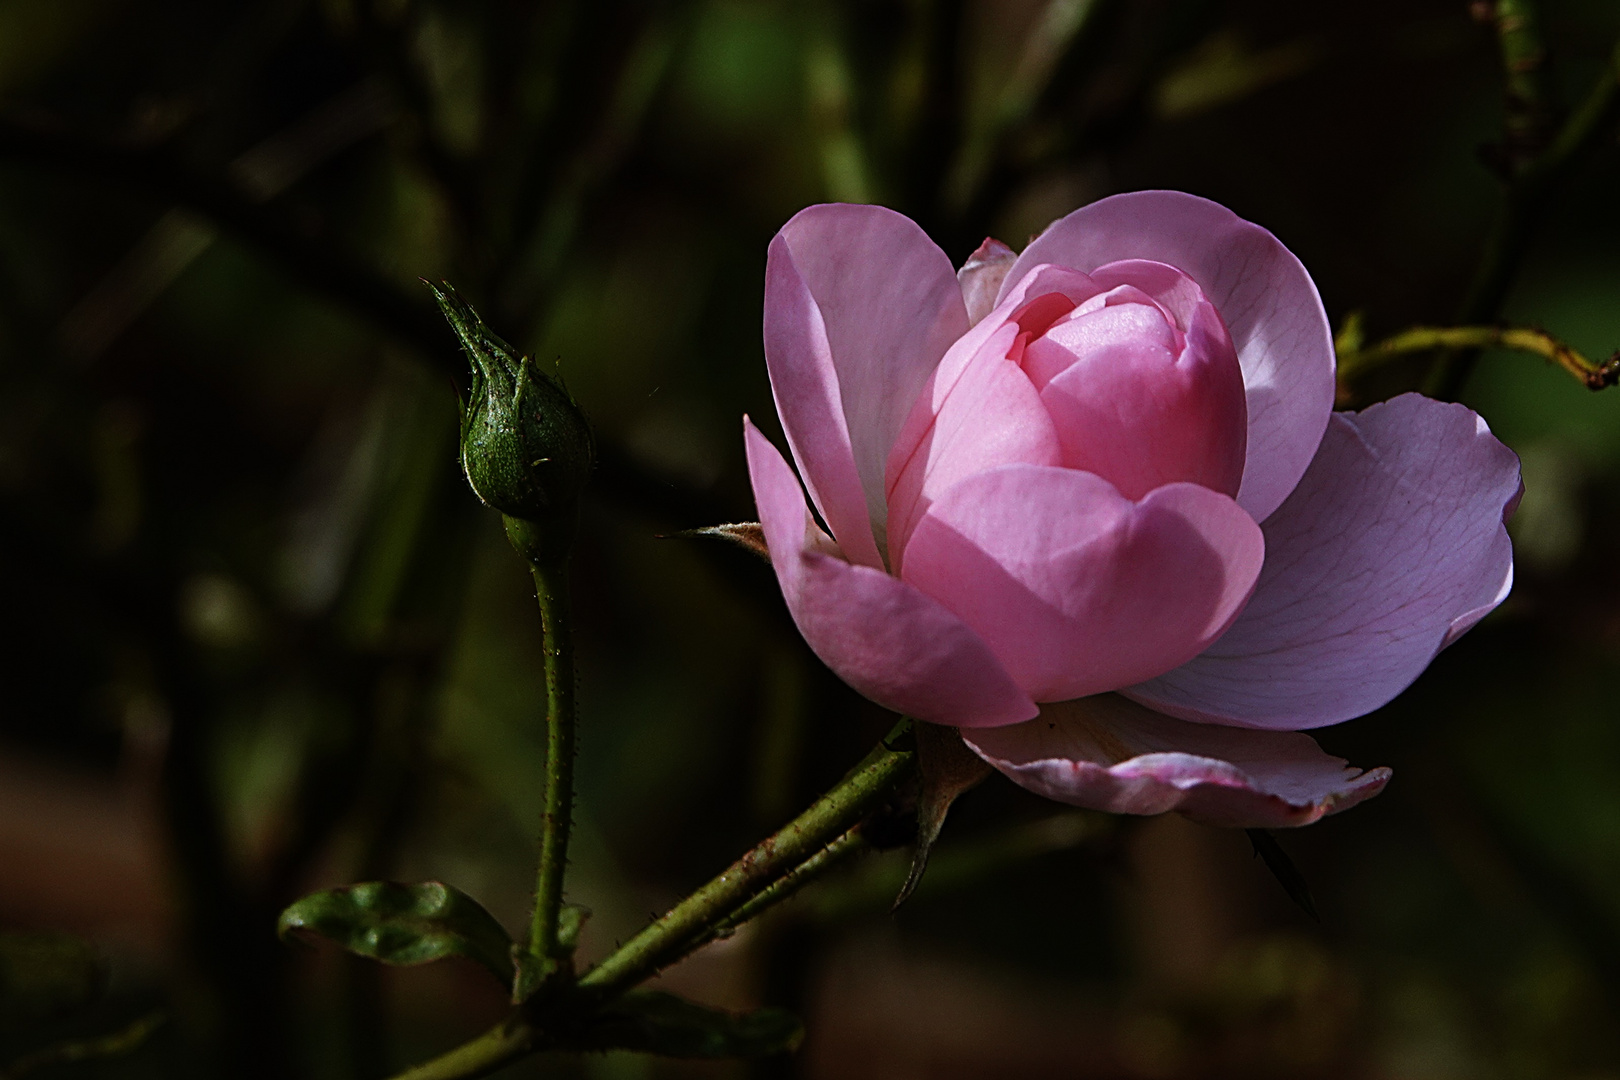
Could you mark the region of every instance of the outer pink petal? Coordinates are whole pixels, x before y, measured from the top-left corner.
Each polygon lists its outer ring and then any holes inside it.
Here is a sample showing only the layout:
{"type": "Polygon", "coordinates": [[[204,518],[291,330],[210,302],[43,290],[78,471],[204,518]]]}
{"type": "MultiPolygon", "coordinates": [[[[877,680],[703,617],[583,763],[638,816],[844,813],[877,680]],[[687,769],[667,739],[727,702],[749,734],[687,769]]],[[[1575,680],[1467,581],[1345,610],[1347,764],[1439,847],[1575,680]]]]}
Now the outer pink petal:
{"type": "Polygon", "coordinates": [[[1248,439],[1245,470],[1237,502],[1261,522],[1283,502],[1307,468],[1321,439],[1334,398],[1334,356],[1331,331],[1316,288],[1301,263],[1271,233],[1207,199],[1174,191],[1145,191],[1112,196],[1079,209],[1058,220],[1026,248],[1002,285],[1002,297],[1009,295],[1024,275],[1040,264],[1054,264],[1088,272],[1121,259],[1149,259],[1177,267],[1195,280],[1221,315],[1237,349],[1247,391],[1248,439]]]}
{"type": "Polygon", "coordinates": [[[1357,413],[1335,413],[1318,455],[1291,498],[1265,524],[1267,559],[1253,598],[1231,629],[1206,652],[1176,670],[1128,690],[1130,696],[1155,709],[1186,718],[1274,729],[1304,729],[1335,723],[1376,710],[1410,684],[1442,649],[1505,598],[1512,584],[1512,550],[1503,519],[1520,492],[1518,458],[1491,435],[1483,420],[1464,407],[1407,394],[1357,413]]]}
{"type": "Polygon", "coordinates": [[[1231,498],[1191,483],[1166,484],[1134,503],[1095,474],[1057,467],[1011,465],[970,476],[945,492],[921,520],[906,551],[903,578],[950,609],[978,634],[1020,685],[1037,701],[1063,700],[1126,686],[1172,668],[1199,653],[1230,625],[1253,589],[1265,552],[1260,529],[1231,498]]]}
{"type": "Polygon", "coordinates": [[[1020,725],[964,733],[965,742],[990,764],[1024,787],[1057,801],[1113,813],[1154,814],[1175,810],[1206,824],[1230,827],[1280,827],[1306,825],[1380,793],[1392,775],[1388,767],[1361,772],[1324,752],[1306,735],[1189,723],[1152,712],[1113,694],[1043,706],[1039,718],[1020,725]]]}
{"type": "Polygon", "coordinates": [[[752,483],[771,558],[791,615],[814,653],[858,692],[886,707],[919,719],[965,727],[989,726],[1020,722],[1036,715],[1037,709],[971,629],[927,596],[884,572],[846,562],[813,524],[796,477],[775,447],[745,418],[745,441],[752,483]]]}
{"type": "Polygon", "coordinates": [[[888,452],[922,386],[949,346],[969,328],[961,287],[948,257],[907,217],[877,206],[830,204],[806,208],[787,223],[772,242],[768,256],[765,314],[766,356],[779,413],[790,444],[813,498],[842,546],[856,562],[880,568],[878,552],[887,513],[883,481],[888,452]],[[877,541],[864,522],[856,529],[857,515],[876,526],[877,541]]]}

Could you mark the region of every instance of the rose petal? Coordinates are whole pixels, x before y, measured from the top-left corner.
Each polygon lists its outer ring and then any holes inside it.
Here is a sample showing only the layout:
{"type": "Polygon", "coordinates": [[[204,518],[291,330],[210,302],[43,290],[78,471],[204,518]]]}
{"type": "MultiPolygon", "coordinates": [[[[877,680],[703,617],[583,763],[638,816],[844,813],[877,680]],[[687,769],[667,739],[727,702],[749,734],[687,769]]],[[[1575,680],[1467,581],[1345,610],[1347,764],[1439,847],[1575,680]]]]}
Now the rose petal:
{"type": "Polygon", "coordinates": [[[1039,464],[1058,464],[1061,453],[1049,415],[1016,363],[1004,360],[1010,348],[1022,335],[1044,332],[1051,322],[1100,290],[1085,274],[1044,266],[1029,274],[999,305],[950,348],[921,391],[890,453],[885,470],[890,568],[899,575],[909,534],[927,508],[929,500],[969,471],[1015,461],[1039,464]],[[946,454],[958,437],[965,441],[956,453],[946,454]]]}
{"type": "Polygon", "coordinates": [[[1174,330],[1158,307],[1151,303],[1117,303],[1093,308],[1093,302],[1105,299],[1098,296],[1060,320],[1045,334],[1028,343],[1020,364],[1037,389],[1043,391],[1050,382],[1083,358],[1099,350],[1124,345],[1154,346],[1171,359],[1178,346],[1174,330]]]}
{"type": "Polygon", "coordinates": [[[976,324],[993,310],[1003,280],[1018,256],[1009,246],[993,238],[987,237],[969,257],[957,273],[970,324],[976,324]]]}
{"type": "Polygon", "coordinates": [[[1324,752],[1310,736],[1191,723],[1163,716],[1111,694],[1043,706],[1039,718],[1018,725],[964,733],[964,741],[994,767],[1025,788],[1057,801],[1112,813],[1155,814],[1176,810],[1203,823],[1229,827],[1280,827],[1306,825],[1380,793],[1392,774],[1387,767],[1363,772],[1324,752]]]}
{"type": "Polygon", "coordinates": [[[1334,356],[1331,331],[1316,288],[1301,263],[1270,233],[1211,201],[1180,192],[1146,191],[1113,196],[1083,207],[1058,220],[1024,250],[1002,285],[1003,298],[1016,288],[1023,277],[1040,264],[1055,264],[1088,273],[1106,264],[1127,259],[1153,260],[1178,268],[1196,281],[1225,322],[1238,354],[1247,393],[1248,440],[1239,503],[1261,522],[1281,504],[1306,470],[1321,439],[1334,398],[1334,356]]]}
{"type": "Polygon", "coordinates": [[[936,406],[928,431],[890,486],[889,565],[903,577],[904,557],[915,527],[934,500],[963,478],[1006,464],[1058,465],[1062,452],[1051,417],[1040,396],[1018,364],[1005,358],[1020,329],[1010,321],[992,336],[936,406]]]}
{"type": "Polygon", "coordinates": [[[880,570],[853,565],[828,550],[832,545],[811,520],[797,479],[776,448],[745,417],[745,442],[753,488],[773,565],[792,617],[808,644],[822,661],[857,691],[887,708],[924,720],[966,727],[1015,723],[1034,716],[1037,709],[972,630],[930,598],[880,570]]]}
{"type": "Polygon", "coordinates": [[[1235,497],[1244,471],[1246,444],[1245,396],[1236,357],[1212,305],[1200,300],[1193,310],[1179,355],[1134,328],[1124,339],[1102,344],[1109,335],[1096,333],[1091,323],[1119,310],[1149,311],[1160,319],[1159,308],[1133,303],[1121,304],[1057,325],[1027,351],[1068,352],[1073,362],[1049,381],[1040,394],[1062,444],[1064,466],[1095,473],[1112,482],[1127,498],[1138,499],[1163,484],[1186,481],[1235,497]]]}
{"type": "Polygon", "coordinates": [[[807,207],[787,223],[772,242],[768,255],[765,315],[765,350],[779,415],[811,496],[846,552],[858,563],[881,568],[878,552],[888,512],[883,485],[885,461],[916,397],[949,346],[969,328],[962,292],[949,259],[909,218],[879,206],[835,204],[807,207]]]}
{"type": "Polygon", "coordinates": [[[918,524],[906,551],[903,578],[940,602],[979,634],[1018,684],[1037,701],[1063,700],[1126,686],[1172,668],[1199,653],[1226,629],[1247,599],[1262,565],[1263,543],[1259,527],[1232,499],[1191,483],[1167,484],[1134,503],[1096,475],[1057,467],[1011,465],[970,476],[944,492],[918,524]]]}
{"type": "Polygon", "coordinates": [[[1357,413],[1335,413],[1316,459],[1290,499],[1265,524],[1266,562],[1252,600],[1230,630],[1206,652],[1176,670],[1126,691],[1136,701],[1180,717],[1275,729],[1308,729],[1358,717],[1388,702],[1415,679],[1441,649],[1504,599],[1512,583],[1512,549],[1503,521],[1520,488],[1517,457],[1490,434],[1482,419],[1464,407],[1407,394],[1357,413]]]}

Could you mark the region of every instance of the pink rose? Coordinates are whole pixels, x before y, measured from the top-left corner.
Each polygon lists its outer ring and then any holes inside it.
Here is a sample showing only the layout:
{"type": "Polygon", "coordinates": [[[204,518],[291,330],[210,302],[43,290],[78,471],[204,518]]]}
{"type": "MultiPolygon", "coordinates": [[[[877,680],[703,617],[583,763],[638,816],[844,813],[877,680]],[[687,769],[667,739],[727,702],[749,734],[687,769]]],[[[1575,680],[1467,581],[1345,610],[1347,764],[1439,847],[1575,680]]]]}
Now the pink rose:
{"type": "Polygon", "coordinates": [[[1469,409],[1408,394],[1357,413],[1334,413],[1334,347],[1322,303],[1304,266],[1268,232],[1207,199],[1153,190],[1106,198],[1059,219],[1021,254],[988,240],[959,272],[913,221],[879,206],[820,205],[795,215],[769,246],[763,337],[776,405],[800,475],[830,536],[810,516],[799,481],[777,450],[745,419],[750,475],[774,567],[794,620],[817,655],[865,697],[922,720],[958,726],[977,753],[1020,784],[1060,801],[1117,812],[1181,811],[1216,824],[1301,825],[1378,793],[1390,771],[1355,771],[1298,731],[1361,716],[1394,698],[1447,646],[1507,596],[1513,559],[1503,521],[1519,493],[1518,461],[1469,409]]]}

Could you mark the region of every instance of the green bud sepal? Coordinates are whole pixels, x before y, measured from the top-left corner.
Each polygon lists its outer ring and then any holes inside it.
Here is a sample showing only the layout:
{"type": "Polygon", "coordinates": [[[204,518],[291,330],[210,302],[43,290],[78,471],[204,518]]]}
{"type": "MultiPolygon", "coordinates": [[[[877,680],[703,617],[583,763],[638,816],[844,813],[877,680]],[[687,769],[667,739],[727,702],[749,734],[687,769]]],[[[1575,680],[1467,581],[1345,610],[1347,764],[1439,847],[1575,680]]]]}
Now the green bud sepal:
{"type": "Polygon", "coordinates": [[[587,419],[557,374],[545,372],[532,358],[522,355],[494,333],[448,283],[428,284],[467,355],[472,371],[471,389],[462,412],[459,453],[463,471],[474,492],[483,502],[509,518],[536,525],[549,546],[570,544],[580,496],[593,465],[594,441],[587,419]]]}

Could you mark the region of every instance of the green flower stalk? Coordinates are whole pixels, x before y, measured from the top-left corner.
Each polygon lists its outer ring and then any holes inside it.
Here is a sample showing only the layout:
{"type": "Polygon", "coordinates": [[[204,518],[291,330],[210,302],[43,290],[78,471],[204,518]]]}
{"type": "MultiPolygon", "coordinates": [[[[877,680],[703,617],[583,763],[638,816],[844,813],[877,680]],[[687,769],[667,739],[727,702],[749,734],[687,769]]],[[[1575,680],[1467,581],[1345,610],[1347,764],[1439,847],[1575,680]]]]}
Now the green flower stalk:
{"type": "Polygon", "coordinates": [[[586,417],[561,382],[491,332],[449,285],[430,286],[472,365],[472,388],[462,414],[460,453],[462,467],[472,489],[485,504],[501,512],[509,541],[530,562],[542,621],[547,702],[546,789],[535,900],[527,952],[533,963],[521,966],[514,995],[521,998],[558,979],[572,979],[572,939],[564,930],[563,883],[571,825],[575,747],[575,694],[568,561],[578,521],[580,497],[593,463],[593,439],[586,417]]]}

